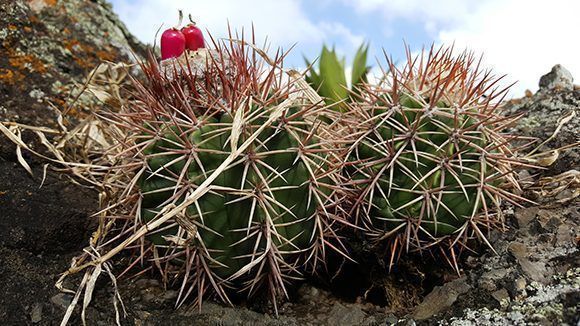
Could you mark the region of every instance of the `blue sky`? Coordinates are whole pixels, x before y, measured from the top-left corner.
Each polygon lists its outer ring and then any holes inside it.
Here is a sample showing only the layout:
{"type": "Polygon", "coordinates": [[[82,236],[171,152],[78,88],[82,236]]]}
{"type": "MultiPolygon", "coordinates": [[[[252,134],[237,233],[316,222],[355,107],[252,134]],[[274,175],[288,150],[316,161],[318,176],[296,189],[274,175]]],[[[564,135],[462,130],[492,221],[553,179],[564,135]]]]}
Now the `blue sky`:
{"type": "Polygon", "coordinates": [[[268,36],[272,49],[279,47],[287,48],[297,43],[286,63],[299,69],[304,67],[302,56],[314,59],[319,53],[323,42],[329,45],[335,45],[337,50],[347,57],[347,66],[359,44],[365,40],[371,43],[371,63],[375,63],[375,56],[382,62],[382,48],[397,61],[404,57],[404,41],[415,51],[424,46],[454,43],[457,49],[469,49],[484,55],[484,64],[498,75],[508,74],[505,84],[518,81],[511,94],[520,97],[525,89],[536,90],[539,77],[550,70],[554,64],[560,63],[580,80],[580,19],[576,18],[580,10],[580,1],[572,0],[339,0],[202,0],[111,0],[114,9],[132,32],[144,42],[152,43],[157,29],[163,24],[164,28],[177,24],[177,10],[181,9],[186,13],[191,13],[201,28],[209,30],[215,37],[225,37],[227,33],[227,21],[235,28],[250,28],[253,22],[260,40],[268,36]]]}

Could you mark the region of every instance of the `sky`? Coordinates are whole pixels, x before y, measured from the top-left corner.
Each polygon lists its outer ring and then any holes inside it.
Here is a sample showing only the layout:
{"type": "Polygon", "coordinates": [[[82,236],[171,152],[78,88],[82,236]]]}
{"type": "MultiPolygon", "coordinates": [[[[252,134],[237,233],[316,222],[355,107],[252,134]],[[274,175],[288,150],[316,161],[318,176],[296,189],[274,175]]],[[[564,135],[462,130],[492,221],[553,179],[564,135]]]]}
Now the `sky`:
{"type": "Polygon", "coordinates": [[[404,59],[405,43],[415,52],[424,47],[454,44],[456,49],[468,49],[483,57],[483,64],[498,76],[505,75],[504,85],[516,82],[509,95],[513,97],[521,97],[526,89],[536,92],[540,76],[550,71],[552,66],[559,63],[569,70],[580,81],[580,1],[575,0],[319,0],[110,0],[115,11],[133,34],[146,43],[153,43],[157,29],[164,29],[177,24],[179,9],[190,14],[205,34],[210,33],[215,38],[227,37],[228,23],[233,29],[249,31],[254,26],[258,40],[262,42],[267,39],[272,51],[280,47],[286,50],[294,46],[285,64],[300,69],[305,67],[304,58],[315,59],[320,52],[323,43],[335,47],[340,54],[346,57],[347,67],[361,42],[370,42],[370,64],[374,66],[373,73],[378,73],[378,63],[384,64],[384,52],[398,61],[404,59]]]}

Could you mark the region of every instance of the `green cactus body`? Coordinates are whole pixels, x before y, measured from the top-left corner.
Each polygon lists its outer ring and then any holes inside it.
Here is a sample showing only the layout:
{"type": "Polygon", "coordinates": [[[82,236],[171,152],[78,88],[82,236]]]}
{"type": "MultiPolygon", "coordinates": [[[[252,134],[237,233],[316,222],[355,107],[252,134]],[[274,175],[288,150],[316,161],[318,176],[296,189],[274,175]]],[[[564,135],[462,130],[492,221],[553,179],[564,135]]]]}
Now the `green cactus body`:
{"type": "Polygon", "coordinates": [[[505,129],[505,119],[499,113],[498,106],[479,92],[487,84],[475,78],[465,57],[452,58],[448,51],[429,57],[429,61],[411,59],[407,62],[420,62],[425,65],[406,66],[402,70],[393,65],[385,78],[391,84],[365,90],[364,101],[353,108],[350,113],[354,120],[349,122],[361,131],[352,136],[352,145],[345,170],[355,189],[355,214],[367,230],[368,235],[378,240],[403,240],[407,249],[422,250],[450,237],[450,243],[481,237],[485,229],[501,222],[501,217],[490,210],[497,209],[502,197],[516,198],[510,195],[504,196],[498,188],[502,182],[512,182],[513,158],[506,137],[498,131],[505,129]]]}
{"type": "MultiPolygon", "coordinates": [[[[218,191],[206,194],[194,205],[190,205],[187,210],[188,217],[197,221],[199,235],[208,251],[212,253],[212,258],[224,266],[215,266],[215,271],[225,280],[250,262],[252,253],[264,250],[269,240],[280,252],[304,251],[314,245],[315,216],[318,205],[313,198],[309,199],[310,176],[303,161],[297,158],[299,142],[285,130],[273,125],[271,129],[261,134],[249,153],[264,164],[256,164],[255,169],[245,169],[245,164],[238,164],[221,173],[214,183],[215,186],[233,189],[229,191],[218,191]],[[276,224],[274,228],[280,237],[256,239],[261,233],[250,236],[251,227],[264,224],[269,217],[276,224]],[[272,201],[247,198],[251,192],[272,198],[272,201]],[[238,188],[245,194],[236,194],[238,188]]],[[[176,162],[177,154],[168,154],[168,151],[184,148],[189,141],[197,152],[197,158],[188,164],[183,183],[189,182],[198,186],[205,180],[205,176],[213,172],[225,158],[230,149],[228,140],[231,135],[232,118],[225,112],[219,122],[211,122],[200,128],[184,132],[173,130],[154,143],[146,153],[148,170],[140,179],[140,186],[143,193],[142,212],[146,222],[154,217],[152,213],[161,211],[168,203],[180,204],[184,196],[175,197],[173,192],[178,191],[177,181],[185,166],[186,157],[176,162]]],[[[151,240],[158,246],[168,245],[159,232],[151,236],[151,240]]],[[[167,229],[165,236],[175,234],[176,228],[167,229]]],[[[313,145],[303,139],[303,146],[313,145]]],[[[263,119],[259,119],[254,127],[258,126],[263,119]]],[[[316,166],[323,162],[319,159],[316,166]]]]}

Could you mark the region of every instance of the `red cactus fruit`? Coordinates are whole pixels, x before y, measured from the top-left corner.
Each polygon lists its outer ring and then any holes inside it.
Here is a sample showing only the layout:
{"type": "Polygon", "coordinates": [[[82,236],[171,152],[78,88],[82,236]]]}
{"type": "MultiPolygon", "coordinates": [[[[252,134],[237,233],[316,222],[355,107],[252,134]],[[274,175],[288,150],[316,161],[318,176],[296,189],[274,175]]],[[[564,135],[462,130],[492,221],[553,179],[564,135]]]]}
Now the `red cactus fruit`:
{"type": "Polygon", "coordinates": [[[185,47],[189,50],[194,51],[200,48],[204,48],[205,47],[203,34],[201,30],[194,24],[196,23],[191,23],[181,29],[181,31],[185,37],[185,47]]]}
{"type": "Polygon", "coordinates": [[[179,29],[175,28],[171,28],[164,31],[161,37],[161,50],[162,60],[178,57],[185,51],[186,39],[183,33],[179,29]]]}

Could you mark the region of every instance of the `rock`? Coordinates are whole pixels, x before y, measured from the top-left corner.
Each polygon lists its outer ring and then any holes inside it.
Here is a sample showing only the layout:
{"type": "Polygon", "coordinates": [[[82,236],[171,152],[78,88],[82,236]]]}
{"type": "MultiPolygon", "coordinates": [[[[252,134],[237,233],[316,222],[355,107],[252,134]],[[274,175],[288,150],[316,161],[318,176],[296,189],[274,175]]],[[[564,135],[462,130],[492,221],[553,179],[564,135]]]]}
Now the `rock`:
{"type": "MultiPolygon", "coordinates": [[[[46,126],[55,122],[55,111],[50,109],[51,104],[62,110],[66,105],[75,84],[82,83],[89,71],[104,60],[117,61],[130,61],[134,59],[133,52],[139,55],[145,53],[144,46],[132,36],[112,11],[111,5],[103,0],[35,0],[31,1],[19,0],[8,1],[1,0],[2,12],[0,16],[0,33],[2,40],[0,47],[0,105],[6,110],[0,119],[46,126]]],[[[71,114],[82,114],[82,107],[78,106],[71,114]]]]}
{"type": "Polygon", "coordinates": [[[504,288],[501,289],[496,291],[492,293],[492,297],[497,300],[500,305],[503,308],[507,307],[509,304],[510,297],[508,291],[504,288]]]}
{"type": "Polygon", "coordinates": [[[50,298],[51,302],[60,308],[66,310],[71,303],[73,298],[70,294],[63,293],[59,293],[50,298]]]}
{"type": "Polygon", "coordinates": [[[515,257],[518,263],[526,275],[531,279],[535,281],[541,282],[545,282],[545,276],[544,274],[546,270],[544,262],[534,262],[530,261],[527,249],[525,245],[521,243],[514,242],[510,244],[509,249],[510,253],[515,257]]]}
{"type": "Polygon", "coordinates": [[[559,64],[556,64],[549,73],[541,77],[539,84],[540,89],[555,90],[574,90],[573,78],[570,72],[559,64]]]}
{"type": "Polygon", "coordinates": [[[493,309],[483,308],[475,310],[468,309],[464,312],[463,316],[459,317],[451,318],[451,325],[531,325],[577,325],[579,321],[580,311],[580,306],[577,300],[573,305],[567,302],[568,298],[577,299],[580,286],[580,268],[575,268],[563,275],[558,275],[555,279],[553,284],[546,286],[533,281],[529,286],[528,284],[529,292],[534,294],[527,297],[511,301],[509,307],[506,308],[507,312],[497,309],[493,309]]]}
{"type": "Polygon", "coordinates": [[[519,294],[523,294],[525,291],[527,284],[527,283],[524,277],[520,277],[516,279],[514,283],[514,290],[519,294]]]}
{"type": "Polygon", "coordinates": [[[308,284],[304,284],[299,288],[298,293],[299,291],[300,297],[305,301],[315,302],[316,298],[320,296],[320,290],[315,287],[308,284]]]}
{"type": "Polygon", "coordinates": [[[388,325],[395,325],[400,320],[396,316],[392,314],[388,314],[385,320],[385,324],[388,325]]]}
{"type": "Polygon", "coordinates": [[[550,211],[544,209],[537,211],[537,219],[541,227],[545,230],[550,231],[554,231],[562,224],[562,220],[558,217],[553,215],[550,211]]]}
{"type": "Polygon", "coordinates": [[[366,314],[358,307],[346,307],[339,303],[335,303],[333,307],[328,316],[328,325],[361,325],[364,319],[366,314]]]}
{"type": "Polygon", "coordinates": [[[34,323],[39,323],[42,319],[43,304],[37,303],[33,306],[31,313],[31,322],[34,323]]]}
{"type": "Polygon", "coordinates": [[[479,280],[479,287],[484,289],[490,292],[496,290],[496,285],[498,281],[505,277],[509,272],[506,268],[497,268],[486,272],[482,274],[479,280]]]}
{"type": "MultiPolygon", "coordinates": [[[[102,0],[10,0],[0,0],[0,105],[0,121],[12,121],[39,126],[55,127],[58,110],[63,111],[73,104],[71,94],[84,80],[89,72],[104,60],[129,61],[134,59],[133,53],[144,53],[144,46],[132,36],[111,10],[110,4],[102,0]]],[[[73,184],[64,176],[57,175],[49,170],[43,188],[43,162],[25,152],[25,158],[32,167],[35,177],[30,177],[17,162],[14,145],[2,135],[0,141],[0,207],[11,207],[0,214],[0,243],[7,246],[23,248],[36,252],[76,250],[86,245],[86,240],[90,234],[89,226],[91,222],[89,217],[97,208],[97,193],[73,184]]],[[[88,107],[83,98],[70,108],[70,118],[79,117],[88,107]]],[[[25,136],[24,141],[37,150],[44,151],[37,138],[25,136]]]]}
{"type": "Polygon", "coordinates": [[[417,306],[413,314],[413,318],[419,320],[424,320],[430,318],[439,313],[452,306],[460,295],[468,292],[471,287],[466,281],[466,277],[463,277],[440,286],[435,287],[432,292],[427,295],[422,303],[417,306]]]}
{"type": "Polygon", "coordinates": [[[67,182],[66,177],[49,173],[44,181],[43,187],[39,189],[43,172],[40,166],[33,165],[33,170],[39,178],[31,178],[23,168],[16,163],[4,161],[0,155],[0,194],[0,207],[11,207],[0,214],[0,244],[13,248],[24,248],[36,254],[44,252],[63,252],[72,249],[76,250],[85,246],[90,233],[89,227],[92,221],[89,217],[97,208],[96,193],[88,189],[67,182]]]}
{"type": "Polygon", "coordinates": [[[518,214],[516,214],[516,218],[518,222],[518,227],[523,228],[527,227],[530,222],[535,218],[539,209],[538,207],[534,206],[530,207],[524,208],[518,210],[518,214]]]}
{"type": "MultiPolygon", "coordinates": [[[[552,72],[542,77],[540,84],[544,86],[531,97],[510,101],[506,106],[506,111],[511,115],[522,115],[512,130],[515,134],[538,138],[536,145],[550,138],[558,128],[558,133],[542,146],[541,151],[547,151],[571,145],[579,140],[580,130],[580,89],[570,88],[572,78],[563,68],[556,66],[552,72]],[[559,128],[560,122],[566,118],[575,115],[559,128]]],[[[580,147],[576,146],[559,152],[558,160],[550,166],[549,170],[542,174],[546,175],[556,175],[568,171],[572,168],[580,165],[580,147]]]]}
{"type": "MultiPolygon", "coordinates": [[[[14,121],[29,125],[55,127],[58,110],[62,110],[71,105],[78,85],[83,83],[88,73],[103,60],[132,61],[131,52],[144,53],[145,48],[128,31],[112,11],[110,4],[103,0],[0,0],[0,99],[0,121],[14,121]]],[[[3,325],[26,325],[41,317],[40,325],[59,325],[63,310],[71,300],[64,294],[55,295],[57,291],[54,286],[57,276],[68,268],[71,258],[81,252],[81,248],[87,245],[91,230],[91,216],[98,206],[98,193],[74,184],[68,176],[48,170],[44,184],[41,189],[44,162],[24,151],[23,155],[31,166],[35,176],[31,177],[17,162],[15,147],[5,136],[0,135],[0,261],[0,319],[3,325]],[[39,301],[46,302],[42,309],[35,305],[39,301]]],[[[78,105],[71,106],[70,119],[84,115],[88,98],[82,97],[78,105]]],[[[35,134],[24,132],[23,141],[35,149],[44,152],[35,134]]],[[[110,297],[102,300],[111,304],[110,297]]],[[[81,324],[79,319],[70,324],[81,324]]]]}

